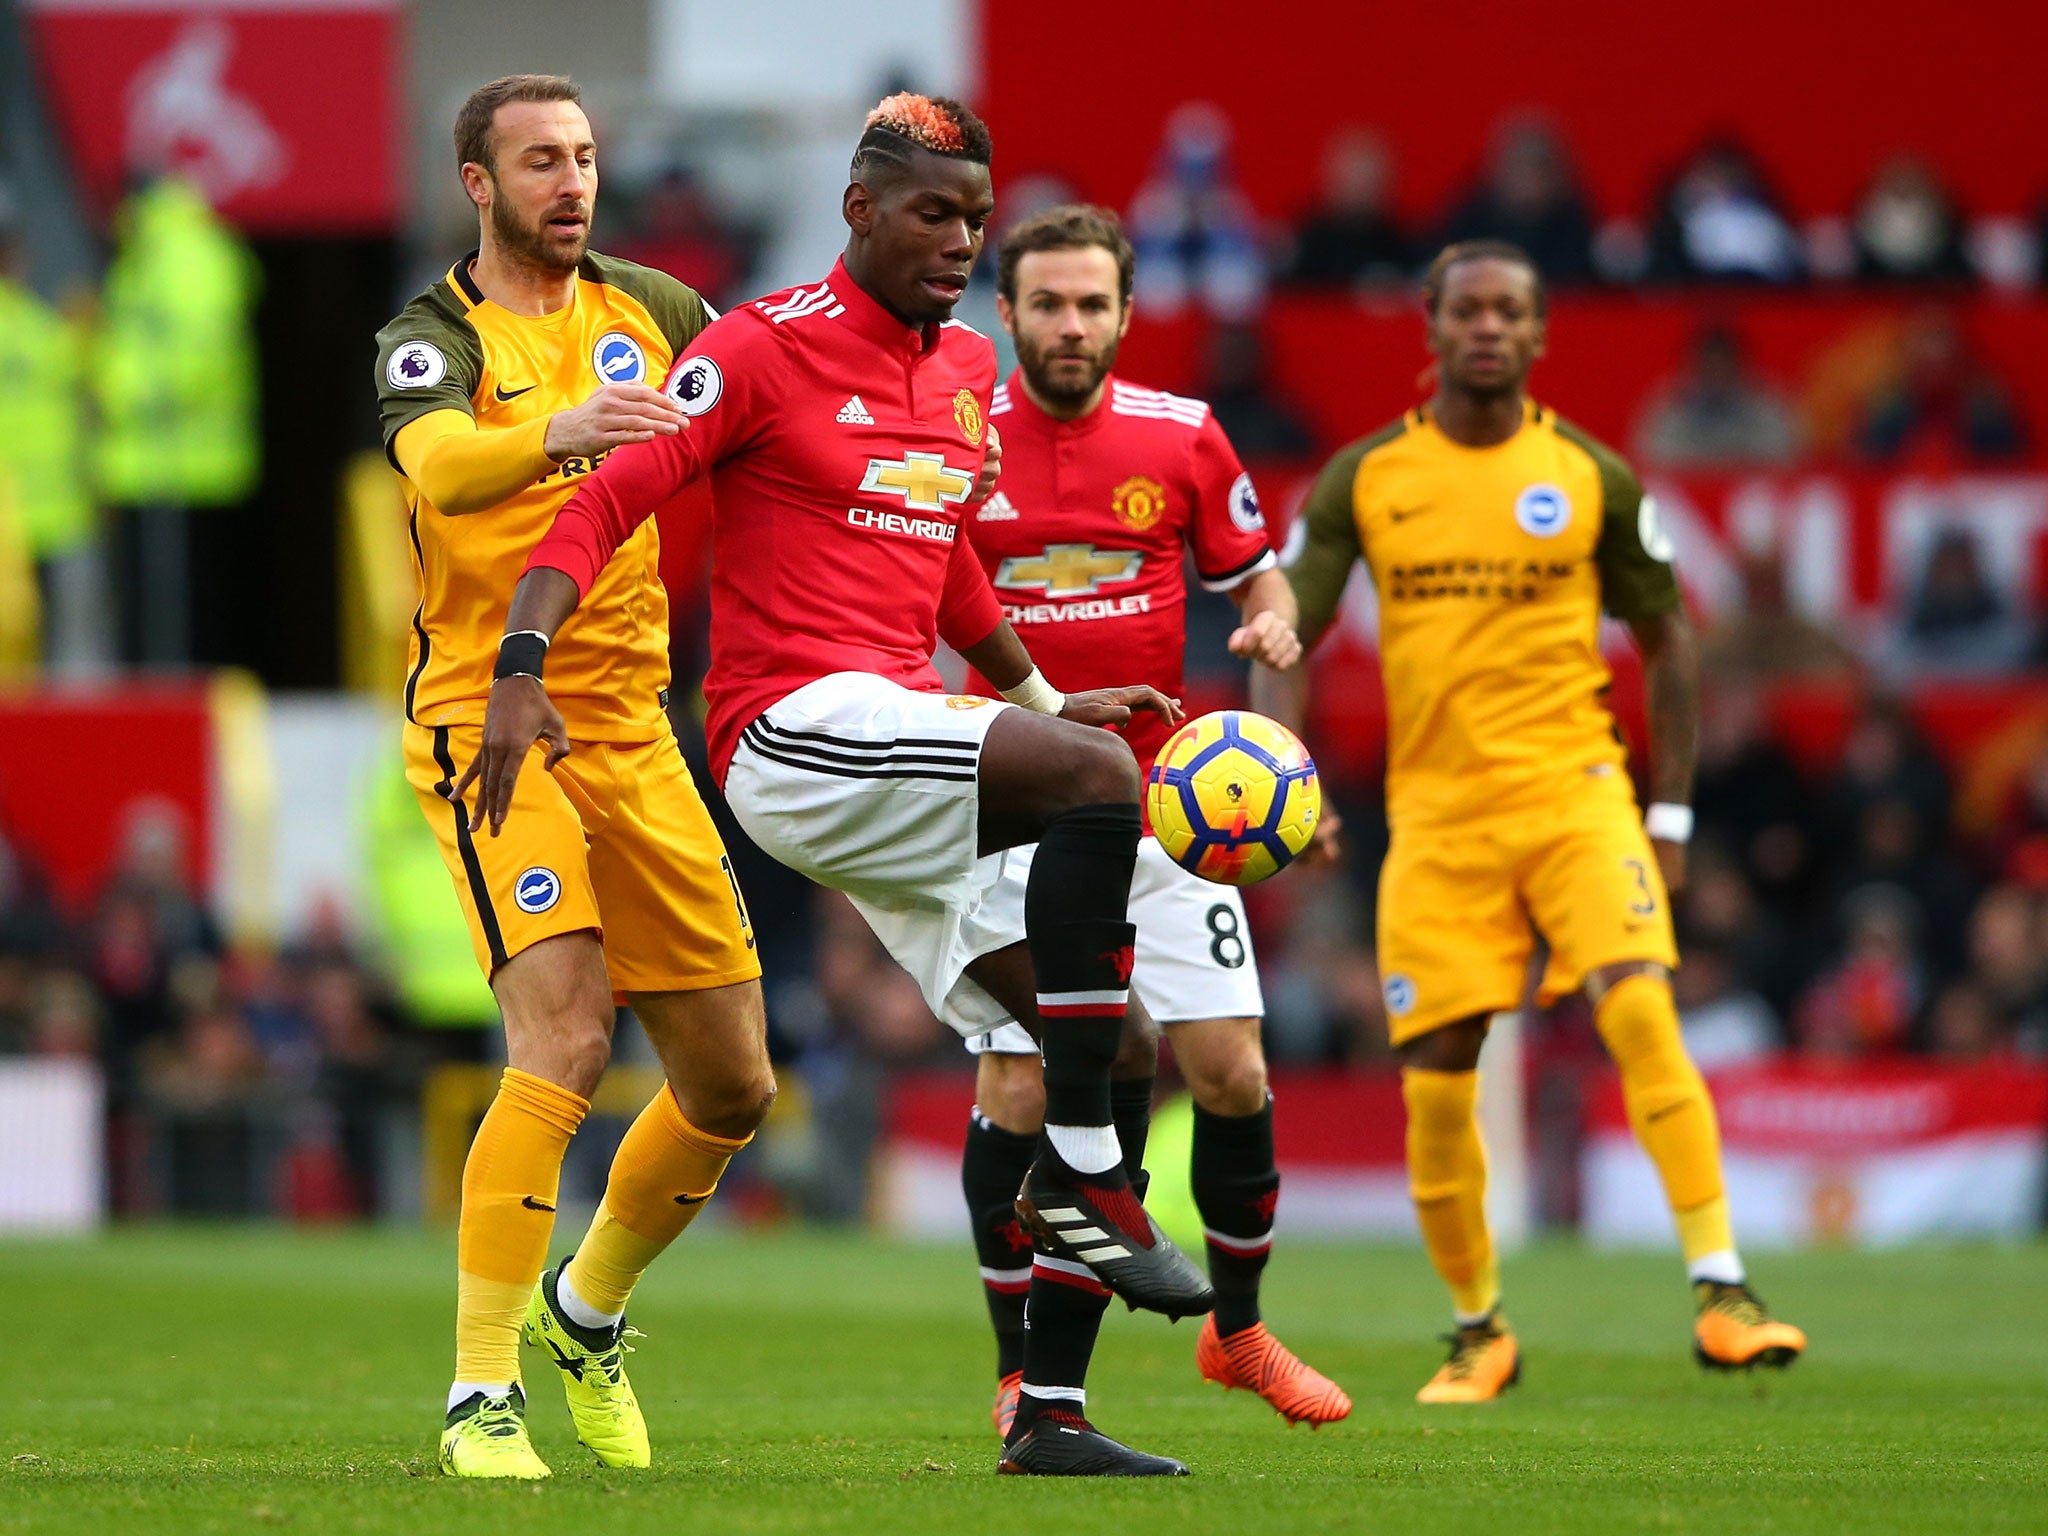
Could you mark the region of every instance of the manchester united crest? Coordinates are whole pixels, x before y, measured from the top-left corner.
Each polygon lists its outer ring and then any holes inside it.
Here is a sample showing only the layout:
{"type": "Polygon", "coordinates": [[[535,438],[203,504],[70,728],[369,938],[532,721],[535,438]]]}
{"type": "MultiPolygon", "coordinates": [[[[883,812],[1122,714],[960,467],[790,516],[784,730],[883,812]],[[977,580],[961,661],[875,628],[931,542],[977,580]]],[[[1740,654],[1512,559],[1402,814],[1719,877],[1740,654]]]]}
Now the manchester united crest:
{"type": "Polygon", "coordinates": [[[953,403],[954,416],[959,429],[968,443],[973,446],[981,446],[984,430],[984,422],[981,410],[973,394],[963,387],[957,394],[953,403]]]}
{"type": "Polygon", "coordinates": [[[1124,480],[1112,491],[1112,511],[1121,524],[1135,531],[1145,531],[1157,523],[1166,510],[1166,492],[1162,485],[1149,477],[1138,475],[1124,480]]]}

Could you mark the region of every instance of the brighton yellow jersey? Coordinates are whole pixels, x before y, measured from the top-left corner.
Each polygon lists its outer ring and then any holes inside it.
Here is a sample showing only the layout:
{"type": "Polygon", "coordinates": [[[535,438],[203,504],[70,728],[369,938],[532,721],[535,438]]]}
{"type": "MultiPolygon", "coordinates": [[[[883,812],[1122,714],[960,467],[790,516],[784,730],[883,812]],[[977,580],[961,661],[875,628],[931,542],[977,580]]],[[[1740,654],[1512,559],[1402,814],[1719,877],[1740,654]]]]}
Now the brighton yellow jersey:
{"type": "MultiPolygon", "coordinates": [[[[581,263],[570,303],[545,317],[520,316],[486,299],[470,275],[471,254],[412,302],[379,334],[378,381],[384,446],[396,467],[394,442],[403,427],[435,411],[460,410],[486,431],[524,426],[580,404],[607,382],[660,385],[673,360],[709,321],[700,296],[663,273],[592,253],[581,263]]],[[[551,525],[556,511],[606,455],[555,462],[522,490],[486,510],[455,516],[442,513],[408,480],[409,527],[420,592],[404,694],[408,720],[431,727],[482,721],[507,605],[532,548],[551,525]]],[[[618,552],[549,647],[547,685],[573,739],[622,742],[654,740],[667,728],[663,710],[669,678],[667,597],[659,579],[657,521],[650,517],[618,552]]]]}
{"type": "Polygon", "coordinates": [[[1398,831],[1561,807],[1586,780],[1622,775],[1626,758],[1603,697],[1611,679],[1597,644],[1601,609],[1625,619],[1670,612],[1680,604],[1667,541],[1633,473],[1615,453],[1532,401],[1521,428],[1503,444],[1477,449],[1454,442],[1422,410],[1344,449],[1325,469],[1310,496],[1289,575],[1301,603],[1303,637],[1317,638],[1330,623],[1354,561],[1364,559],[1377,591],[1389,733],[1387,791],[1390,822],[1398,831]]]}

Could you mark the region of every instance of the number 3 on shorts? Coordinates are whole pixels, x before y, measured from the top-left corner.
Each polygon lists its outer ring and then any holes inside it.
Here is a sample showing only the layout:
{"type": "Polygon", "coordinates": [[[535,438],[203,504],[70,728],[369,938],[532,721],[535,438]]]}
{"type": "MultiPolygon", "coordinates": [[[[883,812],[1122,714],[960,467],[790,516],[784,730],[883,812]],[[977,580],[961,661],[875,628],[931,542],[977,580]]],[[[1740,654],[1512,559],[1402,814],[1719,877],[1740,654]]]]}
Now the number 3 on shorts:
{"type": "Polygon", "coordinates": [[[1234,969],[1243,966],[1247,956],[1237,913],[1230,905],[1219,903],[1209,908],[1206,918],[1208,928],[1212,936],[1209,948],[1213,959],[1224,968],[1234,969]]]}
{"type": "Polygon", "coordinates": [[[1648,870],[1644,861],[1634,858],[1622,859],[1623,868],[1632,876],[1636,893],[1630,898],[1628,910],[1634,915],[1647,917],[1654,914],[1658,908],[1657,898],[1648,880],[1648,870]]]}

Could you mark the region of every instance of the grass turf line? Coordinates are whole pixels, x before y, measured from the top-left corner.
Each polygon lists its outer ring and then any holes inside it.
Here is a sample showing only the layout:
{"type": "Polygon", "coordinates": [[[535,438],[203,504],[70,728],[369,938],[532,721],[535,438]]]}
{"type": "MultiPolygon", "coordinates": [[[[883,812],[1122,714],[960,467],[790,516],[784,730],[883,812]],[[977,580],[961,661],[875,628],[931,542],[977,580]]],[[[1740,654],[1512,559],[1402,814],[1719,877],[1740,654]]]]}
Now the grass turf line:
{"type": "Polygon", "coordinates": [[[530,1421],[557,1477],[540,1486],[457,1484],[438,1475],[433,1451],[451,1355],[452,1239],[405,1234],[162,1227],[91,1240],[0,1243],[9,1330],[0,1368],[0,1532],[181,1533],[291,1527],[328,1533],[415,1532],[466,1523],[490,1534],[582,1530],[674,1536],[678,1520],[724,1532],[964,1533],[1135,1520],[1172,1522],[1177,1534],[1244,1531],[1591,1532],[2040,1532],[2048,1513],[2048,1246],[1760,1257],[1755,1278],[1775,1307],[1814,1335],[1813,1356],[1785,1375],[1705,1376],[1689,1360],[1689,1302],[1674,1259],[1545,1245],[1510,1261],[1508,1305],[1525,1347],[1526,1381],[1497,1405],[1424,1410],[1410,1398],[1440,1359],[1444,1301],[1419,1252],[1283,1244],[1269,1273],[1268,1317],[1280,1335],[1357,1399],[1351,1420],[1318,1433],[1287,1429],[1255,1398],[1202,1384],[1191,1363],[1196,1328],[1115,1312],[1093,1370],[1091,1410],[1105,1431],[1190,1462],[1191,1480],[1107,1485],[997,1479],[987,1413],[993,1360],[969,1252],[855,1236],[695,1234],[658,1266],[632,1308],[647,1338],[631,1367],[656,1440],[653,1472],[608,1472],[574,1443],[551,1366],[527,1352],[530,1421]]]}

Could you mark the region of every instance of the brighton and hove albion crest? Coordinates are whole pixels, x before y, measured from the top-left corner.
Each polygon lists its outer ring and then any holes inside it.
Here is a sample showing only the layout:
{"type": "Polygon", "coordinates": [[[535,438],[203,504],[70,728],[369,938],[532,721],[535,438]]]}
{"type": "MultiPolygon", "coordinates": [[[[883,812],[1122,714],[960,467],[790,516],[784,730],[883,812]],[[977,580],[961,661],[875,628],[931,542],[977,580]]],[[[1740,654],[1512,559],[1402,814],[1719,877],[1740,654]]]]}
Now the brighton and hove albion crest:
{"type": "Polygon", "coordinates": [[[1518,524],[1525,532],[1540,538],[1550,538],[1562,533],[1569,523],[1572,509],[1568,496],[1558,487],[1544,483],[1528,485],[1520,494],[1515,503],[1515,517],[1518,524]]]}
{"type": "Polygon", "coordinates": [[[963,436],[971,446],[980,446],[984,432],[984,421],[978,402],[970,391],[963,388],[956,395],[952,406],[956,423],[963,436]]]}
{"type": "Polygon", "coordinates": [[[642,383],[646,372],[646,357],[641,344],[626,332],[612,331],[602,336],[592,350],[593,367],[600,379],[609,384],[642,383]]]}
{"type": "Polygon", "coordinates": [[[1128,478],[1114,489],[1111,496],[1113,513],[1124,526],[1139,532],[1148,530],[1158,522],[1165,512],[1166,494],[1163,486],[1149,477],[1138,475],[1128,478]]]}

